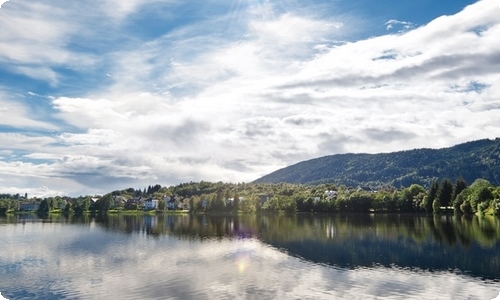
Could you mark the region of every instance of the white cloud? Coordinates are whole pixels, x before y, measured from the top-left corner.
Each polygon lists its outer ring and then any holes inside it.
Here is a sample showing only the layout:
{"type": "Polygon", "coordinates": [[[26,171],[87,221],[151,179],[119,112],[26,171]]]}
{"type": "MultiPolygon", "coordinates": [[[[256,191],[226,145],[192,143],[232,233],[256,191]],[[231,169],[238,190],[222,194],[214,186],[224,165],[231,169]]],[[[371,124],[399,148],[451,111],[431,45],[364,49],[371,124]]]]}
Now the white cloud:
{"type": "MultiPolygon", "coordinates": [[[[269,3],[253,6],[247,11],[239,11],[231,27],[214,33],[206,28],[217,28],[230,18],[224,16],[173,29],[148,41],[135,41],[122,27],[130,16],[148,5],[163,5],[158,2],[147,4],[143,1],[107,2],[103,5],[81,4],[89,13],[76,15],[77,7],[51,9],[49,4],[13,7],[3,20],[9,19],[12,32],[0,32],[0,62],[13,61],[10,70],[59,86],[64,79],[54,66],[85,70],[104,64],[109,84],[102,84],[78,96],[59,93],[51,99],[52,117],[63,121],[67,127],[44,138],[27,135],[5,135],[13,146],[5,149],[28,152],[4,162],[0,171],[6,175],[18,163],[40,178],[70,174],[76,189],[94,184],[90,176],[102,179],[108,174],[115,185],[121,184],[118,179],[137,179],[140,183],[157,180],[162,184],[175,184],[182,180],[246,181],[300,160],[342,152],[381,152],[424,147],[443,147],[470,140],[500,136],[500,124],[498,118],[500,87],[498,40],[500,33],[500,17],[495,0],[484,0],[473,4],[456,15],[444,16],[418,28],[358,41],[337,42],[356,26],[340,17],[320,18],[304,11],[280,12],[269,3]],[[70,47],[70,43],[94,43],[103,55],[81,53],[70,47]],[[103,38],[96,25],[87,26],[88,20],[98,20],[108,38],[103,38]],[[36,26],[36,35],[29,31],[36,26]]],[[[54,129],[54,125],[34,118],[27,107],[0,96],[0,124],[14,127],[54,129]]],[[[386,25],[413,26],[408,22],[390,20],[386,25]]]]}
{"type": "Polygon", "coordinates": [[[386,31],[387,30],[395,29],[395,27],[399,27],[403,28],[399,30],[399,32],[403,32],[414,28],[417,26],[414,23],[405,21],[400,21],[395,19],[391,19],[385,23],[386,27],[386,31]]]}
{"type": "Polygon", "coordinates": [[[38,197],[39,198],[51,197],[60,196],[65,196],[64,192],[60,191],[56,191],[52,190],[45,186],[41,186],[43,187],[34,188],[30,188],[8,187],[2,187],[1,190],[2,193],[17,194],[23,195],[23,197],[25,193],[28,194],[28,198],[38,197]]]}
{"type": "Polygon", "coordinates": [[[7,93],[0,90],[0,126],[7,126],[19,128],[36,128],[40,130],[53,130],[57,128],[54,124],[38,119],[37,114],[30,109],[28,105],[24,105],[19,102],[14,100],[13,97],[8,96],[7,93]]]}

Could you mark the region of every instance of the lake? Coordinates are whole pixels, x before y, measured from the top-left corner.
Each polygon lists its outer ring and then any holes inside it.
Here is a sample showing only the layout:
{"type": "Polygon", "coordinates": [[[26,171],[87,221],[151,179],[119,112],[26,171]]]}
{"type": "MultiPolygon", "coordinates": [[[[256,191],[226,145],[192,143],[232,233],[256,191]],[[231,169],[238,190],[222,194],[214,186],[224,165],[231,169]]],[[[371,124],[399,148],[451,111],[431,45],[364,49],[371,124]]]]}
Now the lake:
{"type": "Polygon", "coordinates": [[[272,215],[214,216],[186,215],[111,215],[102,217],[80,216],[52,216],[46,219],[40,219],[33,215],[11,215],[0,217],[0,291],[6,299],[274,299],[494,299],[500,292],[500,220],[493,217],[426,216],[369,214],[337,215],[272,215]]]}

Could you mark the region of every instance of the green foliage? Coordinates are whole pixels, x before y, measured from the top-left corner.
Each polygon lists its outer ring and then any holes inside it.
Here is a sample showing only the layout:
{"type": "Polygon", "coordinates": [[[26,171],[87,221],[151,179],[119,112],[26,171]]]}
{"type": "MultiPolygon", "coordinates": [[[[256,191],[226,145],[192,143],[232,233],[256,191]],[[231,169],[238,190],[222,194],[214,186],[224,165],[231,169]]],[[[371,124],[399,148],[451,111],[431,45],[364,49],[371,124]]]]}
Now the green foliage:
{"type": "Polygon", "coordinates": [[[457,197],[456,205],[460,205],[460,210],[464,213],[476,213],[483,214],[489,211],[488,213],[495,213],[495,205],[494,201],[490,210],[490,202],[496,198],[493,192],[495,190],[493,185],[489,181],[482,179],[477,179],[471,184],[469,188],[464,189],[457,197]]]}
{"type": "Polygon", "coordinates": [[[164,199],[160,199],[158,203],[158,210],[161,211],[165,211],[166,205],[166,203],[164,199]]]}
{"type": "Polygon", "coordinates": [[[346,202],[346,211],[353,212],[367,212],[373,207],[372,202],[373,204],[373,199],[372,195],[365,193],[355,193],[351,195],[350,195],[347,201],[346,202]]]}
{"type": "Polygon", "coordinates": [[[106,194],[95,202],[94,206],[95,208],[98,212],[105,213],[110,210],[112,202],[112,195],[110,194],[106,194]]]}
{"type": "Polygon", "coordinates": [[[434,211],[434,200],[437,198],[439,189],[439,183],[437,180],[433,180],[433,181],[429,190],[426,198],[424,198],[423,205],[423,207],[426,212],[430,212],[434,211]]]}
{"type": "Polygon", "coordinates": [[[63,213],[67,215],[74,212],[73,208],[72,207],[71,203],[68,202],[68,204],[67,202],[63,210],[63,213]]]}
{"type": "Polygon", "coordinates": [[[452,201],[454,201],[461,192],[467,188],[467,184],[465,180],[462,178],[457,179],[457,180],[453,189],[452,201]]]}
{"type": "MultiPolygon", "coordinates": [[[[252,183],[192,182],[170,187],[149,186],[150,193],[153,189],[159,199],[159,210],[163,211],[168,207],[163,197],[168,196],[176,200],[176,208],[180,205],[191,212],[242,212],[247,213],[262,212],[313,212],[322,213],[345,212],[440,212],[447,200],[456,213],[500,214],[500,189],[483,179],[477,179],[468,187],[459,179],[454,186],[449,179],[440,181],[434,179],[428,191],[421,185],[415,183],[399,190],[392,188],[385,188],[377,191],[361,188],[350,188],[344,185],[326,184],[311,185],[284,183],[275,184],[263,183],[252,183]]],[[[114,191],[101,197],[95,196],[98,200],[94,203],[90,196],[81,196],[76,198],[58,197],[43,199],[40,205],[40,212],[49,212],[53,209],[63,209],[64,213],[82,214],[90,210],[105,213],[111,210],[120,211],[127,199],[126,195],[137,194],[139,190],[130,188],[120,191],[114,191]]],[[[19,200],[0,198],[0,209],[5,210],[19,207],[19,200]]],[[[139,203],[134,201],[127,202],[127,209],[135,208],[133,203],[139,203]]]]}
{"type": "Polygon", "coordinates": [[[432,204],[433,212],[435,213],[439,213],[441,210],[441,205],[440,200],[439,198],[435,198],[432,204]]]}
{"type": "Polygon", "coordinates": [[[240,201],[239,206],[240,210],[245,213],[253,213],[257,211],[257,208],[259,204],[259,200],[257,196],[254,194],[244,199],[244,201],[240,201]]]}
{"type": "Polygon", "coordinates": [[[437,197],[441,206],[447,207],[451,205],[452,199],[453,190],[453,186],[452,182],[448,179],[443,179],[441,182],[437,195],[437,197]]]}
{"type": "MultiPolygon", "coordinates": [[[[394,186],[398,188],[408,187],[412,184],[418,184],[429,187],[435,178],[450,178],[454,180],[463,179],[463,183],[471,182],[477,178],[484,178],[496,184],[500,184],[500,139],[491,140],[480,140],[462,144],[453,147],[441,149],[419,149],[389,153],[377,154],[341,154],[323,157],[306,161],[281,169],[256,180],[255,183],[276,183],[283,182],[309,184],[333,183],[337,185],[358,186],[370,186],[378,189],[388,186],[394,186]]],[[[443,205],[448,206],[460,192],[465,187],[461,184],[454,195],[446,194],[443,205]]],[[[432,204],[435,198],[429,197],[429,204],[426,204],[426,211],[432,211],[432,204]]]]}
{"type": "Polygon", "coordinates": [[[398,200],[398,208],[400,212],[412,212],[414,211],[413,204],[413,196],[409,189],[403,189],[399,195],[398,200]]]}
{"type": "Polygon", "coordinates": [[[50,210],[49,204],[47,200],[45,199],[40,202],[40,203],[38,211],[39,214],[48,214],[50,210]]]}

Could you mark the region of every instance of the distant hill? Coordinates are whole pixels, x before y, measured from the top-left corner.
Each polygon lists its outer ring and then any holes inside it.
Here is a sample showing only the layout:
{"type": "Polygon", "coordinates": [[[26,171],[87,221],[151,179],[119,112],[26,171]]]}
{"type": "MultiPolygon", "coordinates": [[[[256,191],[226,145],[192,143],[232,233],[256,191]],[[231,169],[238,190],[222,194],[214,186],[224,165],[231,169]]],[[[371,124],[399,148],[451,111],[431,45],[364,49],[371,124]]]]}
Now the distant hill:
{"type": "Polygon", "coordinates": [[[454,181],[462,176],[469,184],[478,178],[483,178],[496,185],[500,185],[500,137],[493,140],[486,139],[464,143],[452,147],[440,149],[422,149],[376,154],[340,154],[322,157],[301,162],[273,172],[254,181],[256,183],[278,183],[282,182],[310,184],[331,183],[349,186],[368,186],[374,188],[386,186],[405,187],[414,183],[429,186],[433,179],[449,178],[454,181]]]}

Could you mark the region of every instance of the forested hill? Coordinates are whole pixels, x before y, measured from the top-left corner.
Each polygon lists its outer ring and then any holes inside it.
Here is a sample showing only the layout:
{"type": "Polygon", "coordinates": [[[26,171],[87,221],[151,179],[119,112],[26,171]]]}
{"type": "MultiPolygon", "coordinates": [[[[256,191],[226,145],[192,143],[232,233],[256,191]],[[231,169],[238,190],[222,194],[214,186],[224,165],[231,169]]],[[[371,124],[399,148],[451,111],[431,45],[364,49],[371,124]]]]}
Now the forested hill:
{"type": "Polygon", "coordinates": [[[368,186],[374,188],[386,186],[406,187],[414,183],[429,186],[433,179],[447,178],[454,180],[463,177],[469,184],[478,178],[483,178],[496,185],[500,184],[500,137],[493,140],[487,139],[469,142],[448,148],[438,149],[421,149],[379,154],[340,154],[323,157],[301,162],[279,170],[257,179],[254,183],[277,183],[281,182],[311,184],[328,183],[334,183],[338,185],[354,186],[368,186]]]}

